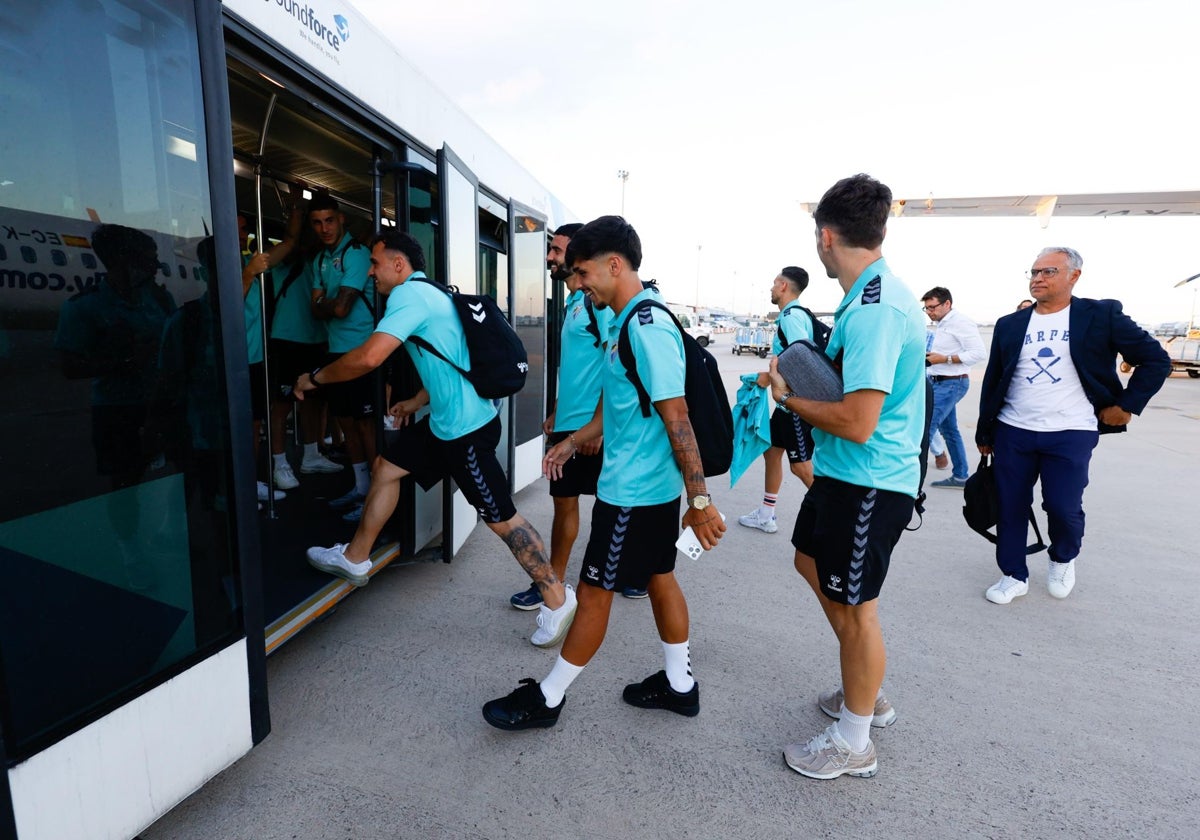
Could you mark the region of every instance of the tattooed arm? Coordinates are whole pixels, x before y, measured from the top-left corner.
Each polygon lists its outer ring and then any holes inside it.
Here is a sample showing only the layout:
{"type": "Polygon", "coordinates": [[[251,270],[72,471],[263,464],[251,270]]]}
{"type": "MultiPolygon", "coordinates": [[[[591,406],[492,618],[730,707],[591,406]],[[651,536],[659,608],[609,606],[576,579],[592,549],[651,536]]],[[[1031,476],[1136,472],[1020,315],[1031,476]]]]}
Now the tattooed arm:
{"type": "MultiPolygon", "coordinates": [[[[701,460],[693,430],[688,415],[687,405],[684,397],[676,397],[656,402],[655,406],[665,426],[674,456],[685,483],[685,501],[699,495],[708,495],[701,460]]],[[[711,502],[705,510],[701,511],[688,506],[683,517],[683,525],[692,527],[705,550],[714,548],[726,529],[715,502],[711,502]]]]}

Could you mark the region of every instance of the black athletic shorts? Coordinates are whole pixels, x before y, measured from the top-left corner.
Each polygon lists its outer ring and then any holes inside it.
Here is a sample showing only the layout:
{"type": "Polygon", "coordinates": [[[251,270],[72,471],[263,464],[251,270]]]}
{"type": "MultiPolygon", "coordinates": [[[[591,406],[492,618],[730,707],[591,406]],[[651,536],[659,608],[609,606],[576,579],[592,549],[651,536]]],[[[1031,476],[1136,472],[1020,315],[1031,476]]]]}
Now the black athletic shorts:
{"type": "MultiPolygon", "coordinates": [[[[353,380],[325,385],[321,390],[329,406],[332,416],[341,418],[366,419],[374,416],[377,374],[373,372],[353,380]]],[[[327,366],[344,354],[327,354],[325,362],[327,366]]]]}
{"type": "Polygon", "coordinates": [[[618,590],[630,587],[644,589],[652,576],[674,571],[676,552],[675,544],[680,532],[680,499],[654,506],[618,507],[597,499],[593,507],[591,527],[580,576],[580,582],[608,590],[618,590]]]}
{"type": "Polygon", "coordinates": [[[785,450],[790,463],[806,462],[811,460],[814,446],[811,425],[793,413],[778,408],[771,414],[770,425],[771,445],[785,450]]]}
{"type": "Polygon", "coordinates": [[[264,362],[257,362],[249,365],[249,373],[252,416],[255,421],[261,421],[267,419],[267,396],[265,392],[266,384],[266,367],[264,362]]]}
{"type": "MultiPolygon", "coordinates": [[[[577,453],[562,466],[562,478],[550,481],[550,496],[555,497],[577,497],[581,495],[595,495],[604,453],[600,450],[594,455],[585,456],[577,453]]],[[[556,432],[549,436],[548,442],[551,447],[567,438],[572,432],[556,432]]]]}
{"type": "Polygon", "coordinates": [[[448,475],[452,477],[467,499],[477,510],[484,521],[490,523],[505,522],[517,514],[509,489],[508,479],[494,454],[502,432],[499,416],[476,431],[452,440],[441,440],[431,432],[428,416],[411,425],[385,433],[383,458],[413,475],[422,488],[428,490],[448,475]]]}
{"type": "Polygon", "coordinates": [[[273,338],[270,342],[270,351],[271,373],[279,393],[289,398],[296,381],[302,374],[310,372],[325,363],[328,355],[326,343],[308,344],[273,338]]]}
{"type": "Polygon", "coordinates": [[[824,476],[817,476],[805,495],[792,536],[792,543],[797,551],[814,558],[821,591],[832,601],[852,606],[877,598],[888,570],[891,553],[912,516],[915,499],[904,494],[854,485],[824,476]]]}

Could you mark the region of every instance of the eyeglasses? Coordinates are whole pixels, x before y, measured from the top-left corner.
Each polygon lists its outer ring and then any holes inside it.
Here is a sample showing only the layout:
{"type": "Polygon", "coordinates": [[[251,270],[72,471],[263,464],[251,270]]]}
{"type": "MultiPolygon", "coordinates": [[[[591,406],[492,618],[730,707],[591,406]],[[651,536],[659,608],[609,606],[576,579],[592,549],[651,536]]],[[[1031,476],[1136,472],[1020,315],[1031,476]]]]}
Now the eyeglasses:
{"type": "Polygon", "coordinates": [[[1024,273],[1027,279],[1035,279],[1040,273],[1045,279],[1050,279],[1059,273],[1060,269],[1056,267],[1049,267],[1047,268],[1033,268],[1024,273]]]}
{"type": "Polygon", "coordinates": [[[942,301],[933,305],[927,306],[923,306],[922,309],[927,312],[935,310],[940,307],[945,305],[946,301],[942,301]]]}

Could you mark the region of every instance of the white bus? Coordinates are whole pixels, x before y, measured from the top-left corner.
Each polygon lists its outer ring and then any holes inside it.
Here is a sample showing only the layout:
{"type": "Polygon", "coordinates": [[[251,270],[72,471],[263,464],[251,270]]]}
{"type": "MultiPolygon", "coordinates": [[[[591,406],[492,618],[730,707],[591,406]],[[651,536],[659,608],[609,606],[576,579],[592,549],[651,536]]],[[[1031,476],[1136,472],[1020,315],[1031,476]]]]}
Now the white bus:
{"type": "MultiPolygon", "coordinates": [[[[501,407],[506,439],[500,455],[516,490],[538,477],[542,421],[555,376],[546,341],[554,307],[545,272],[546,231],[569,219],[554,197],[398,54],[359,12],[339,0],[16,0],[0,7],[0,336],[0,457],[4,502],[0,518],[0,751],[7,769],[0,787],[0,838],[131,837],[268,735],[265,655],[352,590],[306,566],[304,547],[346,540],[354,529],[327,502],[350,488],[350,473],[303,476],[299,487],[258,509],[254,482],[271,480],[266,445],[254,446],[237,213],[246,213],[259,243],[280,236],[288,207],[306,191],[334,196],[360,242],[387,227],[409,230],[425,245],[432,277],[495,296],[525,341],[530,361],[529,384],[501,407]],[[103,249],[94,234],[100,224],[132,228],[103,249]],[[208,238],[216,260],[201,266],[196,248],[208,238]]],[[[476,524],[476,513],[447,481],[429,491],[407,485],[375,564],[451,558],[476,524]]],[[[285,449],[295,457],[299,442],[288,431],[285,449]]]]}

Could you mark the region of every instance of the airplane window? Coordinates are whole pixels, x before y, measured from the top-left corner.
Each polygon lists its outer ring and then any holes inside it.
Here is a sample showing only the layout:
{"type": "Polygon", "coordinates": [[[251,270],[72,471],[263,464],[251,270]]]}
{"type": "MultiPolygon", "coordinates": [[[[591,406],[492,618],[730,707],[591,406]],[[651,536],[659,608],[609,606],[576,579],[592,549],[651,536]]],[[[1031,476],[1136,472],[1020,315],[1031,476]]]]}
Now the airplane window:
{"type": "Polygon", "coordinates": [[[90,253],[83,253],[81,256],[84,267],[88,269],[93,270],[98,267],[98,263],[94,255],[90,253]]]}
{"type": "Polygon", "coordinates": [[[185,266],[181,263],[178,267],[178,270],[180,279],[187,279],[187,274],[185,266]]]}
{"type": "Polygon", "coordinates": [[[0,261],[7,260],[7,254],[6,250],[3,245],[0,245],[0,261]]]}
{"type": "Polygon", "coordinates": [[[26,263],[32,264],[36,264],[37,260],[36,250],[30,246],[21,246],[20,250],[21,250],[22,257],[26,263]]]}
{"type": "Polygon", "coordinates": [[[60,267],[67,265],[67,258],[65,253],[62,250],[54,249],[50,251],[53,264],[60,267]]]}
{"type": "Polygon", "coordinates": [[[171,278],[171,268],[167,263],[163,262],[159,262],[158,266],[159,268],[159,272],[166,278],[171,278]]]}

